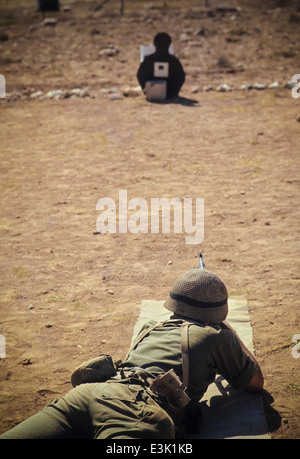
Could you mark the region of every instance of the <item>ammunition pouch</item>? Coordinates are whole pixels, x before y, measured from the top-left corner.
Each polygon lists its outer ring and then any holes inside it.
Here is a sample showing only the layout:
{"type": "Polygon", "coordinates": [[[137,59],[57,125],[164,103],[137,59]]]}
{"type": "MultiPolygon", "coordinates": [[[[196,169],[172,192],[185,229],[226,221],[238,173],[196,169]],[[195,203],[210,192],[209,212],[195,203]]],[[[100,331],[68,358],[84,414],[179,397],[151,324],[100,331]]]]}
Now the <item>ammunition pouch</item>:
{"type": "Polygon", "coordinates": [[[150,389],[152,392],[167,404],[168,408],[176,412],[181,410],[186,407],[189,403],[190,399],[184,390],[183,386],[181,381],[173,369],[172,369],[162,375],[157,377],[151,382],[150,389]]]}
{"type": "Polygon", "coordinates": [[[102,354],[97,357],[84,362],[75,369],[72,373],[71,378],[71,382],[74,387],[84,383],[103,382],[116,375],[117,367],[120,362],[114,362],[109,354],[102,354]]]}

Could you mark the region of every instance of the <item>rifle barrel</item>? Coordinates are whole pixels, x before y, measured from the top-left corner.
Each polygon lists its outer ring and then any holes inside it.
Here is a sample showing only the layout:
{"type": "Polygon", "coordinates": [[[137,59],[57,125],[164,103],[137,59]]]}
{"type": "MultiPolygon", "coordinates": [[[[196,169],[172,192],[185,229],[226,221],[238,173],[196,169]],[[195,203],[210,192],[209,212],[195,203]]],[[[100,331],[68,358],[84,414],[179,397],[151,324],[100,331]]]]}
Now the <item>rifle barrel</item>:
{"type": "Polygon", "coordinates": [[[199,269],[205,269],[205,265],[203,259],[202,253],[200,250],[199,255],[199,269]]]}

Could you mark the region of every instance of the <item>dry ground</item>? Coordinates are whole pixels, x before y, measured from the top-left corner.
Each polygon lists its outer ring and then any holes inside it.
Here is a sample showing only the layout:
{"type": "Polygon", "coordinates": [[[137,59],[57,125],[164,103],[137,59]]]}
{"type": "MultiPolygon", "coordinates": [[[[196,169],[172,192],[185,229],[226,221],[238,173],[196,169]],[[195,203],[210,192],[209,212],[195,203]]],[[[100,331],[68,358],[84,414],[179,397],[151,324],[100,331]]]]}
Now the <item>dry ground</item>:
{"type": "Polygon", "coordinates": [[[23,96],[1,100],[1,300],[0,333],[6,337],[6,358],[0,360],[0,432],[6,430],[43,407],[50,398],[66,393],[70,388],[70,372],[79,363],[102,352],[121,358],[125,356],[142,299],[164,299],[178,274],[198,265],[198,249],[203,250],[207,268],[217,272],[226,282],[230,295],[242,295],[248,299],[253,329],[255,350],[265,376],[264,400],[269,429],[273,438],[300,438],[300,360],[292,357],[293,336],[300,333],[299,316],[299,144],[300,124],[296,120],[300,107],[300,99],[295,99],[283,85],[299,72],[300,13],[295,2],[228,2],[210,2],[212,10],[202,9],[204,2],[170,1],[164,10],[161,2],[126,2],[124,17],[119,16],[119,2],[111,1],[102,9],[95,11],[96,2],[71,3],[69,11],[47,15],[58,19],[56,27],[44,27],[34,6],[1,9],[1,73],[6,76],[7,92],[18,90],[23,96]],[[141,197],[149,203],[152,197],[205,198],[205,233],[203,243],[196,245],[185,244],[185,234],[98,234],[96,228],[96,203],[102,197],[112,197],[118,204],[118,192],[123,189],[128,191],[128,198],[141,197]],[[138,85],[135,76],[139,60],[139,44],[150,42],[157,31],[168,31],[173,38],[175,53],[181,60],[187,75],[180,99],[175,102],[157,104],[146,102],[143,95],[112,100],[100,89],[138,85]],[[29,94],[35,90],[69,89],[88,87],[91,97],[51,100],[30,99],[29,94]],[[241,83],[268,83],[280,81],[279,89],[241,91],[241,83]],[[231,84],[232,92],[203,91],[203,86],[223,84],[231,84]],[[120,51],[113,57],[99,56],[99,49],[111,44],[120,51]],[[222,12],[214,9],[221,6],[241,6],[241,12],[222,12]]]}

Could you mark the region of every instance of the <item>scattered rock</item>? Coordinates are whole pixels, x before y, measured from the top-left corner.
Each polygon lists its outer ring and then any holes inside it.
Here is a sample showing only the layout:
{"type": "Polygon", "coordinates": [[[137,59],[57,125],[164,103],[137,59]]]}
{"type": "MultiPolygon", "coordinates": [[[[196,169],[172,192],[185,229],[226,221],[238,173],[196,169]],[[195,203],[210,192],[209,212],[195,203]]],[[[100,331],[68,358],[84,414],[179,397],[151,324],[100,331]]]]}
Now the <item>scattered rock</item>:
{"type": "Polygon", "coordinates": [[[23,359],[20,363],[25,366],[33,364],[32,363],[32,362],[30,358],[26,358],[28,359],[23,359]]]}
{"type": "Polygon", "coordinates": [[[296,121],[300,122],[300,113],[299,113],[296,118],[296,121]]]}
{"type": "Polygon", "coordinates": [[[119,91],[117,87],[112,87],[108,89],[108,92],[109,94],[118,93],[119,91]]]}
{"type": "Polygon", "coordinates": [[[124,96],[127,97],[134,97],[139,96],[142,92],[142,88],[140,86],[134,87],[127,86],[122,89],[122,91],[124,96]]]}
{"type": "Polygon", "coordinates": [[[195,35],[198,36],[203,36],[205,35],[205,31],[204,27],[200,27],[202,28],[198,29],[198,31],[196,31],[195,35]]]}
{"type": "Polygon", "coordinates": [[[280,85],[278,81],[274,81],[274,82],[268,85],[268,88],[272,88],[271,89],[275,88],[275,89],[280,87],[280,85]]]}
{"type": "Polygon", "coordinates": [[[11,101],[14,101],[20,99],[22,97],[22,93],[20,91],[14,90],[12,92],[8,93],[5,94],[5,98],[11,101]]]}
{"type": "Polygon", "coordinates": [[[122,95],[119,93],[114,93],[112,94],[111,94],[109,98],[111,99],[109,100],[120,100],[122,99],[122,95]]]}
{"type": "Polygon", "coordinates": [[[199,88],[198,84],[197,86],[192,86],[191,91],[193,93],[198,93],[199,89],[199,88]]]}
{"type": "Polygon", "coordinates": [[[43,92],[41,91],[36,91],[33,93],[31,93],[29,97],[33,99],[38,98],[42,96],[43,96],[43,92]]]}
{"type": "Polygon", "coordinates": [[[84,88],[80,89],[81,88],[76,88],[71,90],[71,94],[74,94],[80,97],[86,97],[90,96],[89,91],[88,93],[88,88],[84,88]]]}
{"type": "Polygon", "coordinates": [[[79,96],[81,89],[79,88],[75,88],[73,89],[69,92],[73,95],[79,96]]]}
{"type": "Polygon", "coordinates": [[[288,89],[292,89],[296,84],[296,82],[292,81],[288,81],[285,85],[284,87],[288,89]]]}
{"type": "Polygon", "coordinates": [[[57,23],[57,19],[56,18],[52,18],[48,17],[50,18],[45,18],[42,23],[42,26],[46,26],[55,27],[57,23]]]}
{"type": "Polygon", "coordinates": [[[255,82],[257,83],[254,83],[253,88],[257,90],[262,90],[266,89],[267,86],[265,84],[259,83],[255,82]]]}
{"type": "Polygon", "coordinates": [[[112,57],[118,54],[119,52],[120,51],[113,46],[115,45],[109,45],[100,49],[99,54],[99,56],[103,56],[112,57]]]}
{"type": "Polygon", "coordinates": [[[53,99],[53,98],[57,99],[61,97],[63,94],[64,93],[63,90],[59,89],[57,90],[51,90],[46,93],[45,98],[49,99],[53,99]]]}
{"type": "Polygon", "coordinates": [[[188,34],[186,33],[182,33],[181,35],[180,33],[179,41],[181,42],[185,42],[189,41],[190,38],[188,34]]]}
{"type": "Polygon", "coordinates": [[[110,289],[106,291],[108,292],[108,293],[112,295],[114,294],[114,291],[110,289]]]}
{"type": "Polygon", "coordinates": [[[243,90],[248,90],[252,89],[252,86],[250,84],[246,83],[246,84],[241,85],[240,89],[243,90]]]}
{"type": "Polygon", "coordinates": [[[57,90],[50,90],[44,94],[42,90],[30,92],[32,91],[28,91],[25,95],[31,99],[57,99],[55,100],[62,99],[72,97],[72,96],[77,97],[92,97],[89,92],[87,88],[75,88],[71,90],[55,89],[57,90]]]}
{"type": "Polygon", "coordinates": [[[219,85],[216,89],[217,91],[222,92],[228,92],[232,90],[230,86],[226,84],[223,84],[219,85]]]}
{"type": "MultiPolygon", "coordinates": [[[[23,89],[22,92],[15,90],[5,94],[5,98],[11,102],[21,99],[23,100],[30,99],[38,99],[42,100],[47,99],[56,99],[54,100],[80,97],[96,97],[91,95],[87,87],[83,88],[74,88],[70,90],[59,89],[51,90],[44,92],[41,90],[36,90],[33,88],[29,87],[23,89]]],[[[111,100],[121,100],[123,96],[128,97],[135,97],[142,94],[142,88],[139,86],[133,87],[126,85],[120,89],[116,87],[106,88],[102,88],[99,90],[99,94],[109,94],[111,100]]],[[[253,85],[248,83],[242,84],[239,89],[242,90],[249,90],[254,89],[258,90],[273,89],[279,88],[280,84],[277,80],[269,84],[264,84],[256,82],[253,85]]],[[[219,92],[228,92],[234,90],[238,90],[238,88],[233,88],[224,83],[219,85],[215,89],[211,84],[203,86],[203,91],[207,92],[215,90],[219,92]]],[[[290,81],[281,87],[288,89],[291,89],[298,83],[290,81]]],[[[191,87],[191,93],[196,93],[200,91],[200,88],[197,84],[191,87]]],[[[108,49],[114,52],[114,46],[102,49],[108,49]]],[[[297,121],[299,121],[298,114],[297,121]]]]}
{"type": "Polygon", "coordinates": [[[110,100],[118,100],[122,99],[122,96],[118,88],[114,87],[112,87],[108,89],[103,88],[99,91],[100,93],[109,94],[110,96],[109,95],[110,100]]]}

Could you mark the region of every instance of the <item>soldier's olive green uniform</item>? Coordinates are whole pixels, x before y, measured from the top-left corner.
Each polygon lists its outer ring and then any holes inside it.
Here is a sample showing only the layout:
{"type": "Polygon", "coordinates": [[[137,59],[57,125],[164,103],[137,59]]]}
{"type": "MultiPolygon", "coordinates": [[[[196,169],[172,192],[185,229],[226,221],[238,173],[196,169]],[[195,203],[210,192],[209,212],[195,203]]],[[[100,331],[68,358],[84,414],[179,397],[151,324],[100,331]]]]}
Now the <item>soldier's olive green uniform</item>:
{"type": "MultiPolygon", "coordinates": [[[[172,419],[157,401],[147,385],[141,379],[131,378],[120,379],[119,375],[104,383],[92,383],[79,385],[59,400],[54,400],[43,410],[4,434],[0,438],[77,438],[134,439],[163,439],[174,438],[175,432],[172,419]]],[[[224,330],[217,326],[209,326],[192,324],[189,329],[189,352],[190,356],[189,395],[192,400],[200,400],[208,386],[214,379],[217,371],[236,389],[250,382],[255,372],[255,365],[243,351],[235,335],[230,330],[224,330]]],[[[182,377],[181,356],[181,342],[180,327],[173,324],[166,327],[158,327],[150,332],[129,355],[128,359],[122,366],[125,376],[131,370],[143,369],[147,376],[154,377],[173,368],[179,377],[182,377]]]]}
{"type": "Polygon", "coordinates": [[[4,434],[0,438],[15,439],[61,439],[84,438],[107,439],[137,439],[174,438],[173,422],[165,411],[161,409],[141,384],[126,384],[126,380],[121,383],[110,382],[82,384],[73,389],[64,397],[50,402],[47,407],[4,434]]]}

